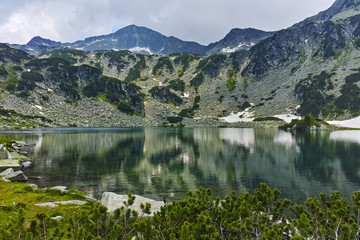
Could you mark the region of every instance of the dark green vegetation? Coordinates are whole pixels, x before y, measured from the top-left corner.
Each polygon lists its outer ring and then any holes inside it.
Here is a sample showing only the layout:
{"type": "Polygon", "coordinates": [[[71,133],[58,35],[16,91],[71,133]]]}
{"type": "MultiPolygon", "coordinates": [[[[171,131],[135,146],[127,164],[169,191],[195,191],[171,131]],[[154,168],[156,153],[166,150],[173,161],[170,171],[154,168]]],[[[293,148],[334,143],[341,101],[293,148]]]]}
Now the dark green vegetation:
{"type": "Polygon", "coordinates": [[[306,115],[303,119],[297,120],[299,119],[293,119],[290,123],[282,125],[278,128],[285,130],[290,129],[294,130],[301,131],[309,130],[313,128],[319,128],[323,126],[328,129],[336,129],[336,127],[332,126],[331,126],[326,122],[318,118],[313,117],[310,115],[306,115]]]}
{"type": "Polygon", "coordinates": [[[172,54],[169,56],[176,56],[174,60],[174,63],[181,66],[179,73],[179,77],[182,77],[185,71],[188,70],[189,66],[190,66],[190,62],[194,61],[195,60],[199,60],[200,58],[200,56],[195,55],[187,53],[182,53],[184,54],[172,54]]]}
{"type": "Polygon", "coordinates": [[[6,70],[3,66],[0,66],[0,77],[5,77],[5,79],[8,75],[8,72],[6,70]]]}
{"type": "Polygon", "coordinates": [[[168,103],[173,104],[176,106],[177,106],[181,105],[183,101],[181,97],[180,97],[174,93],[172,93],[168,87],[158,86],[157,87],[153,87],[153,88],[149,90],[149,92],[151,95],[153,97],[164,103],[168,103]]]}
{"type": "Polygon", "coordinates": [[[319,198],[313,197],[308,198],[303,205],[296,204],[292,205],[290,200],[280,198],[280,191],[276,189],[272,190],[263,183],[253,194],[245,193],[239,196],[234,192],[222,199],[213,197],[210,189],[201,188],[193,192],[188,192],[188,197],[182,200],[170,202],[164,197],[164,206],[152,217],[144,217],[144,213],[150,213],[150,203],[141,205],[142,212],[138,213],[130,209],[136,197],[130,194],[124,208],[117,209],[114,213],[108,213],[106,208],[98,204],[93,203],[82,206],[65,206],[54,208],[42,208],[33,206],[35,202],[74,199],[84,199],[81,193],[71,191],[65,194],[58,191],[35,191],[23,184],[0,183],[1,191],[7,193],[1,199],[2,207],[0,211],[1,216],[0,227],[0,238],[5,239],[149,239],[309,239],[357,239],[359,234],[360,192],[354,192],[353,197],[353,203],[350,207],[337,190],[329,196],[321,192],[319,198]],[[56,216],[62,216],[63,220],[52,220],[56,216]]]}
{"type": "Polygon", "coordinates": [[[8,110],[1,107],[0,108],[0,113],[2,117],[0,120],[0,124],[5,124],[10,127],[14,129],[18,129],[22,127],[28,128],[43,127],[47,127],[53,124],[53,121],[43,116],[35,116],[20,114],[13,110],[8,110]]]}
{"type": "Polygon", "coordinates": [[[260,121],[258,122],[265,121],[283,121],[283,120],[276,117],[258,117],[260,118],[256,118],[252,121],[260,121]]]}
{"type": "Polygon", "coordinates": [[[138,80],[141,76],[141,71],[146,68],[146,63],[145,58],[144,56],[140,56],[140,60],[130,69],[128,75],[125,79],[125,82],[130,83],[130,82],[138,80]]]}
{"type": "Polygon", "coordinates": [[[227,79],[228,77],[226,84],[227,89],[231,92],[233,92],[235,90],[236,86],[237,75],[235,70],[233,69],[229,69],[227,73],[227,79]]]}
{"type": "Polygon", "coordinates": [[[157,62],[155,66],[153,68],[153,74],[157,75],[157,74],[161,75],[162,71],[162,70],[169,71],[171,74],[174,70],[174,68],[169,58],[170,57],[160,57],[157,62]]]}
{"type": "Polygon", "coordinates": [[[188,117],[190,118],[194,116],[196,110],[199,108],[200,96],[196,96],[194,100],[193,106],[190,107],[185,109],[181,110],[178,115],[182,117],[188,117]]]}
{"type": "Polygon", "coordinates": [[[183,117],[179,116],[175,116],[171,117],[167,117],[168,122],[171,123],[180,123],[183,119],[183,117]]]}
{"type": "Polygon", "coordinates": [[[20,64],[22,60],[30,60],[34,58],[32,57],[23,51],[17,49],[11,48],[5,44],[1,43],[0,44],[0,52],[1,50],[0,59],[0,63],[12,62],[18,64],[20,64]]]}
{"type": "Polygon", "coordinates": [[[295,88],[295,95],[301,99],[302,101],[300,108],[298,109],[298,113],[302,115],[309,114],[316,116],[328,117],[329,115],[340,114],[347,112],[349,112],[353,115],[357,115],[360,111],[360,89],[357,84],[360,80],[360,72],[358,71],[345,77],[345,81],[340,90],[341,95],[337,98],[333,95],[326,93],[334,88],[334,84],[332,78],[335,74],[333,73],[329,74],[323,71],[321,74],[314,76],[310,75],[298,83],[295,88]]]}
{"type": "Polygon", "coordinates": [[[0,138],[0,144],[1,144],[8,150],[13,150],[12,142],[13,144],[14,142],[14,140],[6,138],[0,138]]]}
{"type": "Polygon", "coordinates": [[[99,97],[106,101],[107,101],[114,105],[121,111],[127,114],[131,115],[136,112],[139,114],[143,114],[143,97],[139,94],[138,89],[135,85],[123,83],[118,79],[105,76],[102,75],[99,79],[94,80],[88,84],[83,88],[83,94],[87,97],[99,97]]]}
{"type": "Polygon", "coordinates": [[[348,110],[353,113],[358,114],[360,111],[360,89],[357,83],[360,82],[360,72],[358,69],[358,72],[350,75],[345,78],[345,83],[342,87],[340,91],[342,95],[335,99],[334,104],[338,110],[339,111],[343,111],[348,110]]]}
{"type": "Polygon", "coordinates": [[[70,64],[74,64],[77,63],[77,59],[80,58],[81,63],[87,57],[85,53],[83,51],[67,48],[69,49],[64,49],[57,51],[56,51],[50,55],[50,58],[59,58],[64,60],[70,63],[70,64]]]}
{"type": "Polygon", "coordinates": [[[186,86],[184,81],[179,79],[177,79],[169,81],[168,88],[172,89],[176,91],[184,92],[185,88],[185,86],[186,86]]]}
{"type": "Polygon", "coordinates": [[[321,115],[326,116],[330,114],[332,106],[331,105],[331,99],[335,98],[332,96],[326,96],[325,91],[327,90],[331,90],[334,86],[330,78],[335,74],[329,74],[323,71],[318,75],[314,76],[310,74],[308,77],[300,81],[295,87],[295,95],[302,100],[301,105],[297,112],[302,115],[309,114],[314,115],[312,116],[317,116],[321,115]]]}
{"type": "Polygon", "coordinates": [[[213,78],[217,77],[220,73],[223,67],[226,65],[227,61],[227,57],[226,55],[216,54],[200,61],[197,67],[197,70],[202,72],[203,74],[207,75],[212,78],[213,78]]]}

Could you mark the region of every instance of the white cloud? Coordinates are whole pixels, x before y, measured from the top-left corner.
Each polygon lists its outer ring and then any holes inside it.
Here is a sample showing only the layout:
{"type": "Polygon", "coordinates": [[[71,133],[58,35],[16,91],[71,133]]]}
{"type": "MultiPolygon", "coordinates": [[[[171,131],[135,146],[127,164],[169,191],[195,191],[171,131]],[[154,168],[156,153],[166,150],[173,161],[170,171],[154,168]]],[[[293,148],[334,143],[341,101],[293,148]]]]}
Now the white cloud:
{"type": "Polygon", "coordinates": [[[219,40],[225,36],[232,28],[237,27],[241,28],[252,27],[265,30],[277,30],[288,27],[329,7],[335,0],[279,0],[275,1],[263,0],[225,0],[221,1],[211,0],[151,0],[73,0],[13,0],[0,4],[0,42],[25,43],[34,36],[38,35],[58,41],[70,42],[86,38],[86,37],[110,33],[120,27],[133,24],[150,28],[169,36],[175,36],[185,40],[191,40],[206,44],[219,40]]]}

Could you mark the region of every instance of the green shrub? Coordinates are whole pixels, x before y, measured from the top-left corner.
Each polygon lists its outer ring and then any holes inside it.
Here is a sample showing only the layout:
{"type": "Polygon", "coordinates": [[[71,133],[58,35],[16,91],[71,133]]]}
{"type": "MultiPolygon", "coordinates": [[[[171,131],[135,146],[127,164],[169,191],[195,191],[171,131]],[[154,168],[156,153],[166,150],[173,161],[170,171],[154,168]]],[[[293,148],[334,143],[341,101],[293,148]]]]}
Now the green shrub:
{"type": "Polygon", "coordinates": [[[21,75],[22,79],[25,81],[37,82],[41,82],[44,81],[44,77],[40,74],[36,72],[23,72],[21,75]]]}
{"type": "Polygon", "coordinates": [[[8,150],[13,150],[12,142],[13,144],[14,142],[14,140],[6,138],[0,138],[0,144],[4,145],[8,150]]]}
{"type": "Polygon", "coordinates": [[[171,73],[174,71],[173,65],[172,64],[169,58],[170,57],[160,57],[158,61],[154,67],[153,68],[153,74],[160,74],[160,72],[162,69],[166,69],[167,70],[171,73]]]}
{"type": "Polygon", "coordinates": [[[169,81],[169,83],[168,88],[172,89],[176,91],[179,91],[184,92],[185,88],[185,83],[184,81],[179,79],[177,79],[169,81]]]}
{"type": "Polygon", "coordinates": [[[117,109],[129,115],[133,115],[135,112],[135,111],[129,104],[124,101],[120,101],[117,106],[117,109]]]}
{"type": "Polygon", "coordinates": [[[322,125],[329,126],[329,124],[322,120],[318,118],[315,118],[310,115],[306,115],[303,119],[297,120],[299,119],[294,119],[289,123],[283,125],[278,128],[285,130],[289,129],[293,129],[299,131],[309,130],[310,128],[315,127],[319,127],[322,125]]]}
{"type": "Polygon", "coordinates": [[[145,58],[144,56],[140,56],[140,60],[135,64],[133,68],[130,69],[128,74],[124,81],[128,83],[129,83],[138,79],[141,77],[141,71],[146,68],[146,63],[145,58]]]}
{"type": "Polygon", "coordinates": [[[6,70],[3,66],[0,66],[0,76],[5,77],[9,76],[8,75],[8,72],[6,70]]]}
{"type": "Polygon", "coordinates": [[[229,69],[227,73],[227,77],[228,77],[227,79],[226,86],[229,91],[229,92],[233,92],[235,90],[236,86],[236,81],[237,75],[235,70],[233,69],[229,69]]]}
{"type": "Polygon", "coordinates": [[[171,123],[178,123],[182,121],[183,119],[183,117],[179,116],[173,116],[171,117],[167,117],[168,122],[171,123]]]}
{"type": "Polygon", "coordinates": [[[190,79],[190,86],[197,87],[203,84],[204,80],[205,79],[203,74],[201,73],[197,74],[191,81],[190,79]]]}
{"type": "Polygon", "coordinates": [[[69,206],[56,209],[40,210],[36,208],[28,207],[26,203],[21,202],[13,206],[2,206],[0,211],[8,217],[0,226],[0,239],[7,239],[164,239],[358,239],[358,235],[360,211],[360,191],[354,192],[352,204],[348,204],[346,200],[342,198],[339,191],[335,191],[329,195],[322,193],[317,197],[310,197],[302,204],[291,204],[290,200],[281,198],[281,192],[277,189],[271,189],[264,183],[251,194],[247,192],[240,195],[233,192],[221,199],[213,195],[210,189],[200,188],[193,192],[189,192],[184,200],[168,202],[166,196],[163,197],[164,206],[150,218],[144,215],[150,213],[151,205],[147,203],[141,205],[139,213],[131,209],[136,197],[128,193],[128,199],[121,208],[109,213],[106,208],[97,203],[75,208],[69,206]],[[51,217],[59,215],[63,216],[64,220],[58,221],[52,220],[51,217]]]}
{"type": "Polygon", "coordinates": [[[252,121],[259,121],[257,122],[264,121],[283,121],[283,120],[276,117],[258,117],[260,118],[256,118],[252,121]]]}

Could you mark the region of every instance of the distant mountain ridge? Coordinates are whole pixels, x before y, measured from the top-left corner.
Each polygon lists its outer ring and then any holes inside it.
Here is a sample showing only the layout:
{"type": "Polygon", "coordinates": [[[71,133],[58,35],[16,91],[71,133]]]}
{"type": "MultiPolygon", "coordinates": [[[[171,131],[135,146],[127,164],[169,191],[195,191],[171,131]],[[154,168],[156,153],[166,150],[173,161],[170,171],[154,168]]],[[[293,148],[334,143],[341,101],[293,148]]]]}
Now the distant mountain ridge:
{"type": "Polygon", "coordinates": [[[135,53],[146,54],[157,54],[166,55],[174,53],[184,53],[197,54],[203,56],[207,56],[218,53],[231,53],[243,49],[248,49],[260,41],[272,35],[275,32],[267,32],[251,28],[243,29],[233,29],[226,35],[224,39],[206,46],[192,41],[184,41],[172,36],[168,37],[160,33],[145,27],[141,27],[134,25],[130,25],[108,35],[95,36],[91,37],[71,43],[63,43],[54,41],[37,36],[32,39],[25,45],[20,45],[10,44],[10,46],[20,49],[36,56],[40,55],[48,51],[64,48],[69,48],[86,51],[105,50],[128,50],[135,53]]]}

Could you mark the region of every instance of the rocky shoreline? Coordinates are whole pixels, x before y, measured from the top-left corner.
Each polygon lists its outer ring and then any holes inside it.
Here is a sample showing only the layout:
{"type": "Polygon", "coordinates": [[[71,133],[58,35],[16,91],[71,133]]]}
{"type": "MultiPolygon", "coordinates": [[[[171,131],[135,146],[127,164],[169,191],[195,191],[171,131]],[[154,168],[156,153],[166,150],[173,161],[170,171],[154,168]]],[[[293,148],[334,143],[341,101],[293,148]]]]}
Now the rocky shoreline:
{"type": "MultiPolygon", "coordinates": [[[[66,186],[58,186],[48,187],[41,189],[35,184],[31,183],[28,183],[29,179],[20,169],[31,166],[31,160],[22,154],[27,154],[23,150],[24,147],[28,147],[35,146],[24,142],[14,141],[7,139],[2,139],[0,146],[0,171],[0,181],[7,182],[21,182],[25,184],[34,191],[44,191],[49,190],[54,191],[58,191],[62,193],[67,193],[68,191],[66,186]]],[[[128,195],[122,195],[110,192],[104,192],[100,200],[85,195],[83,200],[74,199],[74,200],[50,202],[44,202],[35,204],[35,206],[53,208],[58,206],[71,204],[80,205],[86,204],[88,202],[100,202],[103,206],[107,207],[108,211],[112,212],[118,208],[125,207],[125,203],[128,199],[128,195]]],[[[130,208],[141,213],[141,205],[147,203],[151,203],[151,213],[147,216],[152,216],[155,212],[159,211],[161,206],[165,203],[140,196],[134,195],[136,197],[134,203],[130,208]]]]}

